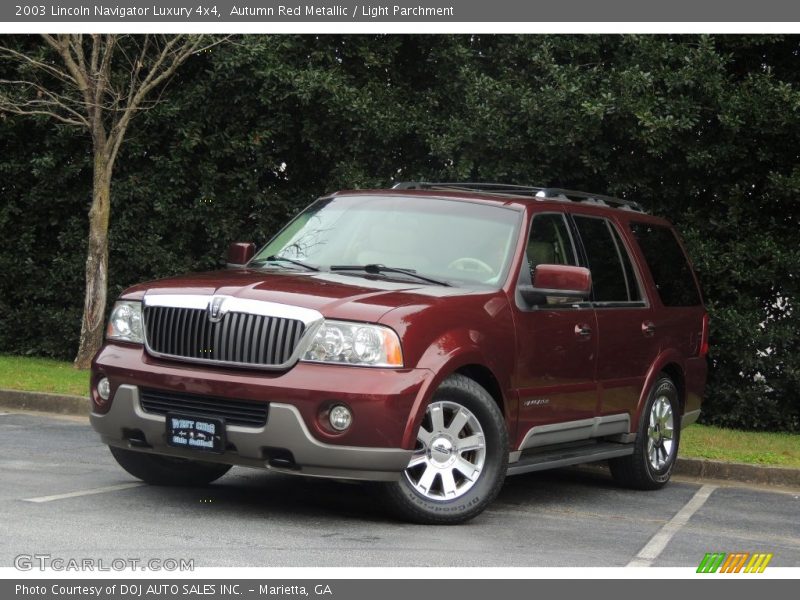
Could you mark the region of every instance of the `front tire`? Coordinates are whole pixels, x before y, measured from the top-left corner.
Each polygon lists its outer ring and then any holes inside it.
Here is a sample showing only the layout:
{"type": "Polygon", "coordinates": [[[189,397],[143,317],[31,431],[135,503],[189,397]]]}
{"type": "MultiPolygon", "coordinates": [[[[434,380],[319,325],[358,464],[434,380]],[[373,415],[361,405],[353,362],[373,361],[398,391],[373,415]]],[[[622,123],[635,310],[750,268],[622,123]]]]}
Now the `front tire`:
{"type": "Polygon", "coordinates": [[[231,465],[189,460],[133,451],[113,446],[109,446],[111,453],[119,465],[131,475],[151,485],[170,486],[202,486],[217,480],[230,470],[231,465]]]}
{"type": "Polygon", "coordinates": [[[661,488],[669,481],[677,456],[680,437],[680,407],[677,388],[671,378],[662,373],[655,383],[642,412],[632,455],[609,460],[610,469],[613,479],[624,487],[643,490],[653,490],[661,488]]]}
{"type": "Polygon", "coordinates": [[[381,485],[387,501],[404,519],[423,524],[455,524],[464,522],[477,516],[495,499],[504,481],[508,462],[508,435],[503,415],[494,400],[482,386],[462,375],[454,374],[447,378],[438,389],[427,409],[417,437],[417,447],[408,467],[403,473],[399,481],[381,485]]]}

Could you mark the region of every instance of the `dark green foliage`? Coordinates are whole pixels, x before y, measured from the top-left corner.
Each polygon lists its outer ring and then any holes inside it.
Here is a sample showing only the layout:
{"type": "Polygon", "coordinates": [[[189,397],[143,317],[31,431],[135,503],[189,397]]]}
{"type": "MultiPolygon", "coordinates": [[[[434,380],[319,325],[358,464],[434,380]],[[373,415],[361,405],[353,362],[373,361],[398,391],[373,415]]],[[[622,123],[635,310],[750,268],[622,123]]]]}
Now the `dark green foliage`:
{"type": "MultiPolygon", "coordinates": [[[[322,193],[342,188],[390,185],[393,180],[426,179],[504,181],[590,189],[634,198],[677,224],[695,261],[712,319],[711,372],[704,419],[715,424],[747,428],[800,430],[800,316],[797,312],[800,246],[797,242],[800,182],[800,38],[793,36],[265,36],[243,37],[189,60],[167,90],[162,104],[136,117],[117,164],[112,191],[110,298],[137,281],[220,266],[229,240],[265,242],[288,217],[322,193]]],[[[0,270],[0,351],[66,357],[74,356],[83,294],[83,268],[91,178],[88,140],[79,133],[46,120],[0,117],[0,270]]],[[[31,46],[31,39],[7,37],[1,43],[31,46]]]]}

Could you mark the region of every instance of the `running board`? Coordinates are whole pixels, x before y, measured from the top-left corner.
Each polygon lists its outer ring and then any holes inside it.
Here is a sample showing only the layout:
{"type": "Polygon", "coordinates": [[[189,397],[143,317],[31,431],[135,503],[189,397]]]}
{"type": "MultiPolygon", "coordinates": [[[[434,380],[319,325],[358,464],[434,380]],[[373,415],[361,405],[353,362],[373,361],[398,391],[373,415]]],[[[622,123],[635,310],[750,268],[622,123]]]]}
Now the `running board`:
{"type": "Polygon", "coordinates": [[[573,465],[609,459],[633,454],[633,445],[607,442],[569,448],[561,448],[521,457],[518,461],[509,465],[506,475],[513,475],[573,465]]]}

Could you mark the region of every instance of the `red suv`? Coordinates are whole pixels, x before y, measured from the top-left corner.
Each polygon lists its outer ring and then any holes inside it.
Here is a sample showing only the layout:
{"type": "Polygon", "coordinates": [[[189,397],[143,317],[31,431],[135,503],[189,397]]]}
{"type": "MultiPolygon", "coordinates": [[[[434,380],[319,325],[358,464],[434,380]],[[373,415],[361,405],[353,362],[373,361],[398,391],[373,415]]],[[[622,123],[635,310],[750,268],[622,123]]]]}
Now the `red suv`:
{"type": "Polygon", "coordinates": [[[624,486],[657,489],[667,482],[676,459],[681,429],[698,418],[705,383],[708,321],[693,270],[676,233],[666,220],[646,214],[636,202],[568,190],[492,184],[406,183],[389,190],[344,191],[323,197],[304,210],[257,253],[253,244],[231,244],[228,269],[149,282],[126,289],[112,309],[104,345],[93,362],[91,422],[124,470],[149,483],[198,485],[214,481],[236,464],[313,476],[379,481],[389,503],[407,519],[427,523],[456,523],[475,517],[494,499],[507,475],[608,459],[613,477],[624,486]]]}

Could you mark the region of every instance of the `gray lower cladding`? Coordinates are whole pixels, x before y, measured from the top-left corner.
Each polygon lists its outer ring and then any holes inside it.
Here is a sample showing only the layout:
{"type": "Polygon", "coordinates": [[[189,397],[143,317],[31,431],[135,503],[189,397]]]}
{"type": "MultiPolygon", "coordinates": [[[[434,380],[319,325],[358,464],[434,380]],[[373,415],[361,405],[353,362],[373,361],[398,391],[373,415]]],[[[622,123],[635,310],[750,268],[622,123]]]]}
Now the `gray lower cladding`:
{"type": "Polygon", "coordinates": [[[140,404],[138,387],[131,385],[120,385],[116,392],[109,412],[105,414],[90,413],[90,422],[106,444],[138,451],[205,461],[268,469],[303,475],[363,480],[384,481],[396,481],[411,459],[412,451],[398,448],[382,448],[341,446],[323,443],[312,437],[297,408],[288,404],[270,402],[267,423],[262,427],[247,427],[232,425],[226,426],[226,440],[237,449],[218,454],[201,452],[173,447],[166,443],[166,416],[144,412],[140,404]],[[265,451],[269,448],[289,449],[294,459],[293,468],[282,468],[270,464],[265,451]],[[131,444],[127,431],[141,431],[148,445],[131,444]]]}
{"type": "Polygon", "coordinates": [[[696,422],[701,414],[701,409],[696,410],[687,412],[682,416],[681,423],[681,429],[682,429],[696,422]]]}
{"type": "Polygon", "coordinates": [[[528,431],[520,446],[519,450],[583,440],[610,436],[620,434],[627,434],[630,430],[630,416],[626,413],[536,426],[528,431]]]}

